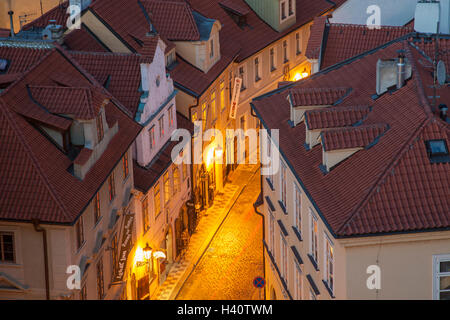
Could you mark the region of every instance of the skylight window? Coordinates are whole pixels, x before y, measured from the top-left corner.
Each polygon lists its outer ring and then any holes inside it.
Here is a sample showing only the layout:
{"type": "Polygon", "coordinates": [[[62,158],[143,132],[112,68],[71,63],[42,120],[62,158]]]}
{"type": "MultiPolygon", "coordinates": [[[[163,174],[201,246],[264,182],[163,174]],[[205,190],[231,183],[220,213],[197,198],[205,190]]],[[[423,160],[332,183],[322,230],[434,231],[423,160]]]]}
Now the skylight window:
{"type": "Polygon", "coordinates": [[[432,140],[426,141],[426,146],[428,154],[432,163],[445,163],[450,162],[450,157],[448,148],[445,140],[441,139],[442,140],[432,140]]]}
{"type": "Polygon", "coordinates": [[[0,59],[0,72],[5,72],[8,65],[8,61],[4,59],[0,59]]]}

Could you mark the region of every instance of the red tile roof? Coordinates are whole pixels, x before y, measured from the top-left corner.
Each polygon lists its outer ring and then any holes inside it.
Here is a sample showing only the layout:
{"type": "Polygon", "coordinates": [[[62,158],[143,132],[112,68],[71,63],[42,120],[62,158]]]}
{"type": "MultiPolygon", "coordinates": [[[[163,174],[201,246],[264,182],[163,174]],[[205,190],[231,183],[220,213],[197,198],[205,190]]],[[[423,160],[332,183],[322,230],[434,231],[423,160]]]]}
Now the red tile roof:
{"type": "Polygon", "coordinates": [[[349,126],[356,124],[367,116],[370,111],[370,106],[352,106],[342,107],[338,106],[336,107],[321,109],[311,110],[305,111],[305,122],[309,130],[349,126]]]}
{"type": "Polygon", "coordinates": [[[389,128],[385,125],[381,124],[374,124],[372,125],[365,125],[353,127],[336,128],[322,131],[321,136],[322,144],[324,151],[329,151],[347,149],[367,147],[383,134],[389,128]]]}
{"type": "Polygon", "coordinates": [[[306,56],[311,59],[320,59],[320,68],[323,69],[330,66],[372,49],[410,33],[415,30],[407,26],[393,27],[395,26],[383,26],[379,29],[370,29],[364,25],[341,24],[329,23],[325,17],[315,18],[314,24],[311,29],[311,34],[307,47],[306,56]]]}
{"type": "Polygon", "coordinates": [[[21,41],[14,40],[8,39],[10,40],[0,40],[0,59],[6,59],[8,62],[8,66],[6,72],[8,74],[22,73],[30,68],[34,64],[40,60],[43,56],[49,53],[50,46],[34,45],[26,46],[16,45],[21,41]]]}
{"type": "Polygon", "coordinates": [[[64,45],[70,50],[84,51],[93,52],[108,52],[109,50],[105,47],[104,47],[83,25],[81,29],[76,29],[72,31],[64,37],[64,45]]]}
{"type": "Polygon", "coordinates": [[[321,16],[315,18],[311,27],[309,40],[308,41],[307,48],[305,54],[306,57],[310,59],[319,59],[322,47],[323,40],[327,21],[328,17],[326,16],[321,16]]]}
{"type": "MultiPolygon", "coordinates": [[[[46,86],[55,84],[51,77],[53,72],[64,72],[89,87],[101,88],[96,82],[92,82],[91,77],[77,68],[76,62],[70,61],[68,56],[59,49],[54,48],[38,62],[31,66],[29,70],[17,81],[0,94],[0,142],[2,146],[0,150],[0,193],[0,220],[28,221],[38,219],[45,223],[55,223],[72,224],[83,211],[133,142],[142,128],[126,115],[114,103],[109,103],[104,107],[108,123],[118,123],[119,131],[113,138],[104,152],[87,174],[83,180],[78,179],[69,172],[74,162],[52,142],[32,125],[22,114],[43,111],[29,96],[26,86],[46,86]]],[[[17,50],[11,47],[12,52],[17,50]]]]}
{"type": "Polygon", "coordinates": [[[244,16],[251,12],[250,11],[249,7],[245,6],[241,1],[237,0],[221,0],[219,3],[221,6],[239,15],[244,16]]]}
{"type": "MultiPolygon", "coordinates": [[[[174,147],[181,142],[175,141],[169,141],[160,151],[154,158],[148,167],[143,167],[139,165],[136,161],[133,162],[134,166],[134,177],[135,187],[146,194],[149,190],[157,181],[172,163],[171,153],[174,147]]],[[[193,123],[186,118],[184,116],[177,112],[177,125],[179,129],[186,129],[193,133],[194,129],[193,123]]]]}
{"type": "Polygon", "coordinates": [[[337,88],[297,88],[295,87],[289,90],[289,96],[291,100],[294,107],[303,106],[312,106],[327,105],[331,105],[337,102],[345,96],[352,89],[343,87],[337,88]]]}
{"type": "MultiPolygon", "coordinates": [[[[450,127],[433,113],[426,89],[434,80],[428,68],[419,62],[426,59],[408,43],[398,41],[318,73],[295,84],[255,99],[252,106],[265,127],[279,129],[279,143],[283,158],[295,173],[314,207],[335,236],[339,237],[441,229],[450,227],[450,186],[449,181],[450,163],[431,163],[424,142],[431,139],[443,139],[450,146],[450,127]],[[339,164],[325,175],[319,167],[322,163],[322,148],[317,146],[308,151],[304,146],[306,130],[303,122],[292,128],[288,123],[290,116],[290,107],[286,98],[291,88],[316,88],[331,87],[342,83],[354,90],[341,102],[342,107],[356,105],[371,105],[372,110],[363,121],[362,126],[381,124],[390,127],[371,147],[361,150],[339,164]],[[400,49],[404,50],[413,67],[412,77],[402,89],[382,95],[373,101],[376,79],[376,64],[379,59],[396,58],[400,49]]],[[[446,96],[448,105],[450,96],[446,96]]]]}
{"type": "Polygon", "coordinates": [[[60,25],[66,28],[67,19],[68,21],[69,16],[67,12],[69,1],[65,1],[45,13],[38,18],[27,24],[23,26],[22,30],[29,30],[35,28],[44,28],[49,25],[51,20],[54,20],[56,25],[60,25]]]}
{"type": "Polygon", "coordinates": [[[6,38],[10,36],[10,29],[8,29],[0,28],[0,38],[6,38]]]}
{"type": "Polygon", "coordinates": [[[81,52],[70,52],[71,56],[85,69],[94,76],[97,81],[103,85],[107,85],[107,90],[115,97],[129,110],[133,117],[135,116],[139,105],[142,94],[140,90],[141,76],[140,64],[143,62],[143,57],[139,55],[135,54],[103,53],[81,52]]]}

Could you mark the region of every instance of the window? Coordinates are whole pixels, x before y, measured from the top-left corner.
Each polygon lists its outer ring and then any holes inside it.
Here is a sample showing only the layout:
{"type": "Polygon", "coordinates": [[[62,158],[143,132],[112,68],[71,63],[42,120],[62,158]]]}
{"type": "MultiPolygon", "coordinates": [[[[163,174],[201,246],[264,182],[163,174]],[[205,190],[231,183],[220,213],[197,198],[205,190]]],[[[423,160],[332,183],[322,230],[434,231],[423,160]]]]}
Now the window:
{"type": "Polygon", "coordinates": [[[128,153],[127,151],[124,155],[122,162],[123,166],[123,178],[124,180],[128,177],[129,173],[128,153]]]}
{"type": "Polygon", "coordinates": [[[240,66],[238,72],[239,70],[239,78],[243,79],[242,80],[242,82],[241,91],[242,91],[246,89],[245,70],[245,66],[240,66]]]}
{"type": "Polygon", "coordinates": [[[81,289],[80,292],[80,300],[87,300],[87,291],[86,284],[84,284],[81,289]]]}
{"type": "Polygon", "coordinates": [[[202,106],[202,119],[203,131],[206,130],[207,116],[207,107],[206,103],[203,103],[202,106]]]}
{"type": "Polygon", "coordinates": [[[98,142],[99,144],[102,140],[104,136],[104,131],[102,117],[102,113],[100,112],[101,113],[97,116],[96,120],[97,134],[98,142]]]}
{"type": "Polygon", "coordinates": [[[310,254],[313,259],[317,264],[318,260],[318,224],[317,220],[310,207],[309,212],[310,210],[310,254]]]}
{"type": "Polygon", "coordinates": [[[330,240],[326,235],[325,237],[325,259],[324,264],[325,262],[325,268],[324,273],[325,279],[324,279],[332,293],[334,289],[334,252],[332,244],[330,240]]]}
{"type": "Polygon", "coordinates": [[[276,52],[275,47],[274,47],[270,49],[270,68],[271,72],[275,71],[276,69],[276,52]]]}
{"type": "Polygon", "coordinates": [[[163,182],[164,180],[164,200],[166,204],[169,202],[170,196],[170,185],[169,172],[166,172],[164,175],[163,182]]]}
{"type": "Polygon", "coordinates": [[[434,278],[433,285],[433,300],[450,300],[450,253],[445,255],[439,255],[433,256],[433,274],[434,278]]]}
{"type": "Polygon", "coordinates": [[[439,140],[429,140],[425,142],[426,146],[427,152],[432,163],[445,163],[450,162],[450,160],[449,151],[445,140],[441,139],[439,140]]]}
{"type": "Polygon", "coordinates": [[[295,294],[296,300],[302,300],[301,274],[301,270],[299,266],[296,263],[295,270],[295,294]]]}
{"type": "Polygon", "coordinates": [[[161,82],[161,77],[158,75],[155,81],[157,87],[159,87],[161,82]]]}
{"type": "Polygon", "coordinates": [[[143,229],[144,235],[149,229],[149,218],[148,203],[148,199],[147,197],[143,199],[142,204],[142,215],[143,225],[143,229]]]}
{"type": "Polygon", "coordinates": [[[172,105],[171,108],[170,106],[168,110],[169,124],[169,128],[173,128],[174,124],[174,116],[173,111],[174,109],[172,105]]]}
{"type": "Polygon", "coordinates": [[[281,167],[280,182],[281,190],[280,188],[281,196],[281,201],[284,206],[285,210],[287,208],[286,201],[287,184],[286,175],[286,166],[281,160],[281,167]]]}
{"type": "Polygon", "coordinates": [[[273,256],[274,252],[274,246],[275,242],[274,233],[275,222],[275,218],[271,210],[269,208],[269,236],[270,234],[269,243],[269,249],[273,256]]]}
{"type": "Polygon", "coordinates": [[[288,42],[289,41],[285,40],[283,42],[283,59],[285,63],[289,61],[288,52],[288,42]]]}
{"type": "Polygon", "coordinates": [[[175,50],[172,50],[166,57],[166,67],[170,67],[176,60],[175,50]]]}
{"type": "Polygon", "coordinates": [[[295,210],[294,219],[295,219],[294,224],[295,228],[300,232],[301,232],[301,193],[299,188],[294,184],[294,202],[295,200],[294,206],[295,210]]]}
{"type": "Polygon", "coordinates": [[[280,21],[282,22],[287,19],[286,8],[286,1],[284,0],[280,2],[280,21]]]}
{"type": "Polygon", "coordinates": [[[165,131],[164,122],[165,118],[163,114],[159,119],[159,125],[160,133],[160,137],[163,137],[165,133],[165,131]]]}
{"type": "Polygon", "coordinates": [[[99,193],[97,193],[94,199],[94,222],[96,225],[99,220],[101,215],[100,208],[100,198],[99,193]]]}
{"type": "Polygon", "coordinates": [[[101,300],[103,299],[104,295],[104,283],[103,264],[102,259],[101,257],[99,261],[97,264],[97,285],[98,299],[101,300]]]}
{"type": "Polygon", "coordinates": [[[225,95],[225,85],[223,79],[220,84],[220,103],[222,112],[224,109],[225,111],[226,106],[225,95]]]}
{"type": "Polygon", "coordinates": [[[14,263],[15,261],[14,239],[14,234],[9,232],[0,232],[0,262],[3,263],[3,262],[14,263]]]}
{"type": "Polygon", "coordinates": [[[310,300],[316,300],[317,299],[315,294],[313,290],[311,288],[310,291],[310,300]]]}
{"type": "Polygon", "coordinates": [[[84,235],[84,231],[83,218],[81,215],[77,223],[76,224],[76,232],[77,248],[80,249],[83,245],[85,241],[84,235]]]}
{"type": "Polygon", "coordinates": [[[257,82],[261,80],[261,70],[260,72],[261,65],[259,59],[261,58],[257,57],[254,61],[255,65],[255,82],[257,82]]]}
{"type": "Polygon", "coordinates": [[[296,33],[295,35],[296,47],[296,53],[298,56],[301,52],[301,46],[300,33],[296,33]]]}
{"type": "Polygon", "coordinates": [[[154,188],[154,202],[155,216],[157,216],[159,215],[161,211],[161,207],[160,190],[160,185],[158,180],[154,188]]]}
{"type": "Polygon", "coordinates": [[[211,117],[212,121],[216,120],[216,92],[214,91],[212,91],[211,96],[211,117]]]}
{"type": "Polygon", "coordinates": [[[294,1],[292,0],[288,0],[288,15],[290,18],[293,14],[294,16],[294,1]]]}
{"type": "Polygon", "coordinates": [[[229,76],[229,99],[231,100],[232,98],[234,83],[233,71],[230,71],[229,76]]]}
{"type": "Polygon", "coordinates": [[[109,190],[109,200],[111,201],[115,198],[116,194],[115,185],[115,177],[114,172],[112,172],[108,180],[109,190]]]}
{"type": "Polygon", "coordinates": [[[149,137],[150,151],[152,151],[155,147],[156,142],[155,141],[155,133],[154,135],[155,127],[153,126],[149,129],[148,134],[149,132],[149,137]]]}
{"type": "Polygon", "coordinates": [[[287,244],[286,240],[283,235],[284,234],[280,234],[280,236],[281,242],[280,240],[281,248],[281,253],[280,251],[281,257],[281,275],[285,281],[286,283],[287,281],[288,267],[287,258],[288,254],[287,249],[287,244]]]}
{"type": "Polygon", "coordinates": [[[210,42],[210,58],[213,58],[214,56],[214,39],[211,39],[210,42]]]}
{"type": "Polygon", "coordinates": [[[272,187],[273,187],[273,174],[272,170],[273,166],[272,157],[272,145],[270,136],[268,134],[267,149],[267,155],[269,160],[270,158],[270,173],[268,177],[268,181],[269,181],[272,187]]]}
{"type": "Polygon", "coordinates": [[[117,271],[118,263],[118,241],[117,234],[114,234],[114,235],[111,242],[111,258],[113,273],[113,275],[115,275],[117,271]]]}
{"type": "Polygon", "coordinates": [[[180,191],[180,176],[179,169],[177,165],[175,165],[173,169],[173,173],[174,187],[174,194],[175,194],[180,191]]]}

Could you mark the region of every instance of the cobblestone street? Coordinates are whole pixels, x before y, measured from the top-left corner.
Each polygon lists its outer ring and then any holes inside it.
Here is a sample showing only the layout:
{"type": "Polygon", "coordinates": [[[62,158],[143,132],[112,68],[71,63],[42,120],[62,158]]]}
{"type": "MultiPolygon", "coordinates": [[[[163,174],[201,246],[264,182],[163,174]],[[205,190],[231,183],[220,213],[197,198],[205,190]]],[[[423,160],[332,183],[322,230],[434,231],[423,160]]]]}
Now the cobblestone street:
{"type": "Polygon", "coordinates": [[[260,182],[259,171],[249,170],[246,175],[251,177],[249,181],[211,242],[200,261],[187,279],[178,294],[177,299],[184,300],[191,299],[195,300],[200,299],[230,299],[237,300],[241,299],[254,300],[263,299],[263,293],[252,285],[253,279],[258,276],[263,276],[262,233],[262,218],[256,214],[253,205],[257,198],[260,190],[260,182]]]}

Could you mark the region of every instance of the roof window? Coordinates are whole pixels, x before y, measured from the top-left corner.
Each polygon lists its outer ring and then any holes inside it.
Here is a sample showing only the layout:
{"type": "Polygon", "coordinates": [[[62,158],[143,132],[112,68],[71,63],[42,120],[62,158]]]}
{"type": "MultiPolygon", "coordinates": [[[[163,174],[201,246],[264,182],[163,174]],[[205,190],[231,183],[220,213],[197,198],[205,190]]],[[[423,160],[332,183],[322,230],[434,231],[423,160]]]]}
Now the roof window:
{"type": "Polygon", "coordinates": [[[8,61],[5,59],[0,59],[0,72],[6,72],[6,70],[8,66],[8,61]]]}
{"type": "Polygon", "coordinates": [[[432,163],[445,163],[450,162],[450,157],[448,148],[445,140],[441,139],[439,140],[430,140],[426,141],[426,144],[427,152],[432,163]]]}

